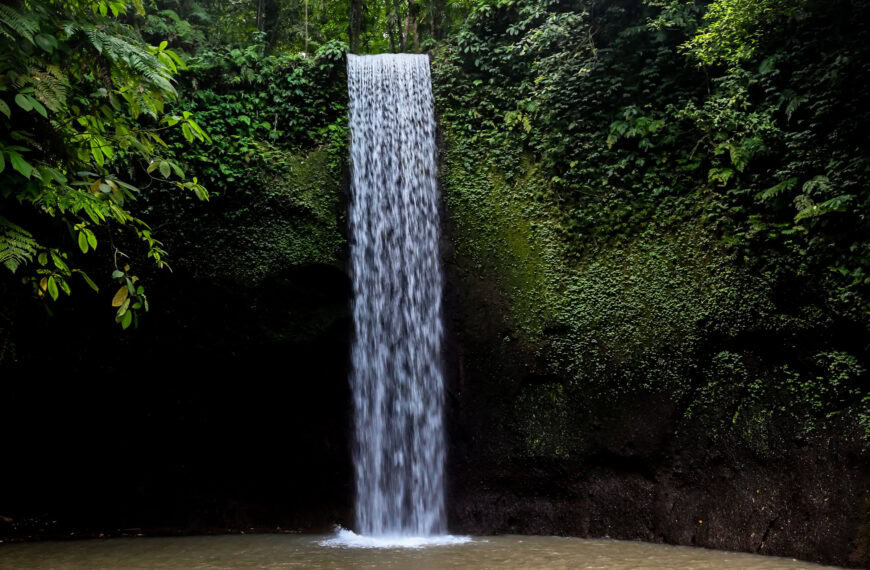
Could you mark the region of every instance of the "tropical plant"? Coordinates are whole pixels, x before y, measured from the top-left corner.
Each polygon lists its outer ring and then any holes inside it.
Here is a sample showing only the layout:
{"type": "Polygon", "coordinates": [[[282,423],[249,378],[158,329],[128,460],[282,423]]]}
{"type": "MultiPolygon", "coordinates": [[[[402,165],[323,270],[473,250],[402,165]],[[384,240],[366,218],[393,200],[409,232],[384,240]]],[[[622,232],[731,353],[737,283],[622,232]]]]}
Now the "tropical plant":
{"type": "MultiPolygon", "coordinates": [[[[173,78],[186,65],[165,41],[153,46],[142,41],[131,21],[144,13],[141,1],[113,0],[67,0],[47,2],[28,0],[0,6],[0,184],[0,208],[0,263],[31,285],[38,298],[57,300],[61,293],[70,295],[72,274],[79,274],[87,285],[98,291],[98,284],[79,267],[79,256],[70,252],[77,247],[83,255],[102,246],[117,259],[119,251],[110,252],[113,232],[125,232],[140,239],[146,255],[159,267],[166,267],[166,253],[146,222],[135,214],[131,206],[143,191],[134,183],[145,179],[148,185],[171,185],[207,200],[208,194],[196,177],[188,178],[169,152],[163,137],[169,129],[179,129],[187,143],[210,141],[190,112],[173,113],[170,105],[178,98],[173,78]]],[[[147,306],[145,302],[119,304],[115,319],[126,329],[147,306]]]]}

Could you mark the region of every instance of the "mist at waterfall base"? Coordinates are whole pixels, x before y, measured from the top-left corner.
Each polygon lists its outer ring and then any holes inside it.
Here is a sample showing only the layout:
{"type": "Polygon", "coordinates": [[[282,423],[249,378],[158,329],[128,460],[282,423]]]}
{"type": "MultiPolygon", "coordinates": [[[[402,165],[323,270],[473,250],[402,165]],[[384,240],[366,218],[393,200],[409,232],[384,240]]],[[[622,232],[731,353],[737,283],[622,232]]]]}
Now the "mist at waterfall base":
{"type": "Polygon", "coordinates": [[[445,437],[443,424],[442,315],[442,278],[439,254],[440,220],[437,182],[434,108],[428,57],[424,55],[385,54],[373,56],[348,55],[348,79],[351,150],[350,240],[355,338],[352,350],[351,386],[354,404],[355,442],[354,457],[356,498],[355,520],[357,532],[339,528],[335,537],[321,543],[326,546],[393,547],[456,544],[470,539],[447,535],[444,490],[445,437]]]}

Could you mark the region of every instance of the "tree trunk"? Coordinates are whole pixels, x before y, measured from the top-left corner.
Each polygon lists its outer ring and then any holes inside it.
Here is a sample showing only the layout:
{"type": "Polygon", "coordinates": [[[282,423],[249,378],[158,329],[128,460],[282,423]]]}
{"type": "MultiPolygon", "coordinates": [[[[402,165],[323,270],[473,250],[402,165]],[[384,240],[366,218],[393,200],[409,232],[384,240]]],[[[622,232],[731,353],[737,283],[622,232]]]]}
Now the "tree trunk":
{"type": "Polygon", "coordinates": [[[281,27],[281,5],[279,0],[261,0],[261,17],[262,23],[260,31],[265,33],[265,42],[268,50],[272,49],[277,41],[281,27]]]}
{"type": "Polygon", "coordinates": [[[435,16],[435,6],[436,2],[434,0],[430,0],[429,13],[429,19],[430,37],[433,39],[437,39],[436,23],[435,16]]]}
{"type": "Polygon", "coordinates": [[[391,53],[396,53],[396,33],[394,28],[394,24],[393,11],[388,2],[387,4],[386,13],[386,20],[391,49],[391,53]]]}
{"type": "Polygon", "coordinates": [[[400,6],[400,0],[393,0],[394,14],[396,28],[399,42],[400,50],[402,52],[406,51],[407,47],[406,41],[406,37],[402,31],[402,22],[400,6]]]}
{"type": "Polygon", "coordinates": [[[264,0],[258,0],[256,6],[256,27],[258,31],[263,32],[263,22],[264,4],[264,0]]]}
{"type": "Polygon", "coordinates": [[[414,0],[408,0],[408,7],[405,25],[405,49],[407,49],[412,42],[414,52],[419,52],[419,40],[417,28],[417,23],[419,11],[419,4],[414,0]]]}
{"type": "Polygon", "coordinates": [[[348,35],[350,51],[353,53],[358,53],[360,49],[362,19],[363,7],[363,0],[350,0],[349,30],[348,35]]]}
{"type": "Polygon", "coordinates": [[[430,22],[432,39],[439,40],[444,37],[444,23],[449,20],[446,18],[447,8],[445,0],[430,0],[430,14],[431,18],[430,22]]]}

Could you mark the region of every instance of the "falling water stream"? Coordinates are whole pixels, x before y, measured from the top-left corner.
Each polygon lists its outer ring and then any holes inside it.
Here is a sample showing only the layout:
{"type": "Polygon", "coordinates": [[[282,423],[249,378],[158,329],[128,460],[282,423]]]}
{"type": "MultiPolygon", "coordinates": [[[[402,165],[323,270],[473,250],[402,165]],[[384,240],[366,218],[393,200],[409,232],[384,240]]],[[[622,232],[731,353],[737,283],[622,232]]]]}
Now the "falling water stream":
{"type": "Polygon", "coordinates": [[[436,175],[435,122],[428,57],[424,55],[386,54],[371,56],[348,55],[352,176],[350,212],[350,235],[354,301],[355,340],[352,351],[352,386],[355,416],[356,524],[359,533],[373,537],[427,537],[446,533],[443,480],[445,449],[442,415],[443,385],[441,361],[442,327],[441,303],[442,279],[439,257],[439,202],[436,175]]]}

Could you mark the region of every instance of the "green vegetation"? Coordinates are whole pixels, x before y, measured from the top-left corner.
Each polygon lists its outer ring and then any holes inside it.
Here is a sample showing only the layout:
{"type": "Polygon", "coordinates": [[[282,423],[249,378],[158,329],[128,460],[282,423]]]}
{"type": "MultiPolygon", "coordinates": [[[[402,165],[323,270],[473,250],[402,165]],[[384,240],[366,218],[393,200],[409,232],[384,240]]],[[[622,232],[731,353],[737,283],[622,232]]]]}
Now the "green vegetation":
{"type": "MultiPolygon", "coordinates": [[[[69,296],[74,273],[96,291],[99,286],[80,268],[70,251],[76,248],[84,255],[112,236],[118,225],[143,241],[147,256],[162,268],[166,253],[146,222],[135,216],[128,205],[141,191],[132,183],[139,169],[158,184],[171,185],[206,200],[207,192],[195,177],[189,179],[165,150],[165,130],[179,129],[187,143],[209,141],[190,113],[175,111],[171,106],[178,96],[172,78],[185,64],[164,42],[156,46],[144,43],[131,27],[120,20],[132,7],[123,0],[108,2],[33,2],[6,4],[0,8],[0,52],[4,55],[0,70],[0,111],[3,128],[0,140],[0,179],[3,189],[0,222],[0,262],[12,273],[20,273],[36,296],[56,301],[62,292],[69,296]]],[[[120,286],[112,301],[118,323],[126,330],[149,305],[143,287],[120,257],[127,257],[115,247],[113,276],[120,286]]]]}
{"type": "MultiPolygon", "coordinates": [[[[563,456],[583,452],[583,426],[595,409],[627,394],[664,394],[683,410],[686,423],[700,420],[719,437],[737,438],[762,454],[772,451],[771,433],[803,438],[835,423],[870,442],[864,346],[855,336],[866,335],[868,309],[867,198],[866,112],[859,86],[867,84],[866,3],[720,0],[709,4],[681,1],[548,3],[529,1],[485,3],[475,7],[458,36],[437,48],[433,60],[434,83],[445,136],[444,184],[456,227],[459,265],[474,270],[461,276],[463,287],[495,291],[508,314],[506,335],[522,342],[512,350],[531,353],[523,366],[533,378],[550,378],[544,385],[479,370],[517,395],[490,412],[496,430],[516,430],[516,445],[530,454],[563,456]]],[[[468,323],[487,319],[469,303],[468,323]]],[[[511,353],[502,346],[491,350],[491,360],[511,353]]]]}
{"type": "MultiPolygon", "coordinates": [[[[870,5],[864,0],[574,0],[434,0],[310,2],[306,0],[37,2],[21,0],[0,7],[0,182],[0,262],[5,266],[0,289],[6,299],[30,297],[49,308],[63,296],[97,289],[122,329],[136,325],[150,305],[144,287],[166,265],[205,281],[254,288],[290,267],[340,265],[345,245],[342,230],[347,138],[345,52],[429,51],[443,140],[443,189],[453,224],[464,325],[481,341],[477,371],[492,383],[492,426],[513,430],[520,453],[565,457],[582,452],[585,444],[577,433],[599,401],[666,393],[686,423],[702,422],[720,438],[736,438],[763,455],[775,447],[776,432],[807,438],[836,424],[864,436],[870,427],[866,343],[870,290],[868,109],[863,99],[868,79],[870,5]],[[504,378],[484,361],[504,357],[520,360],[523,374],[504,378]]],[[[0,308],[3,321],[14,322],[14,300],[0,308]]]]}
{"type": "Polygon", "coordinates": [[[264,46],[259,44],[243,49],[204,49],[190,63],[184,86],[191,90],[181,106],[198,117],[214,142],[197,153],[185,153],[184,141],[176,138],[170,145],[191,170],[197,171],[213,197],[208,205],[200,204],[174,192],[155,192],[149,199],[149,211],[162,212],[167,224],[173,229],[166,242],[185,267],[197,275],[228,279],[244,285],[253,285],[270,273],[292,265],[335,262],[341,246],[340,182],[345,162],[347,138],[346,117],[347,102],[343,44],[334,41],[320,48],[314,58],[291,54],[266,55],[264,46]],[[195,224],[185,223],[193,216],[195,224]]]}
{"type": "MultiPolygon", "coordinates": [[[[186,6],[194,25],[169,8],[147,16],[142,3],[112,2],[25,2],[4,6],[0,15],[0,47],[5,57],[0,73],[0,120],[4,128],[0,145],[0,177],[4,185],[0,225],[0,261],[11,274],[3,277],[2,291],[14,293],[15,278],[31,288],[37,298],[54,301],[77,288],[73,273],[94,291],[109,287],[105,302],[116,308],[116,321],[125,329],[139,322],[140,313],[150,309],[145,287],[131,267],[149,258],[157,268],[169,268],[167,245],[187,246],[202,253],[193,263],[221,271],[220,263],[233,248],[243,250],[229,258],[241,263],[252,254],[273,258],[246,262],[260,267],[238,277],[253,279],[280,256],[259,251],[251,229],[225,219],[209,242],[185,243],[185,232],[193,232],[199,240],[213,217],[261,205],[269,200],[290,199],[280,207],[312,220],[299,223],[285,215],[281,234],[268,241],[295,262],[333,260],[339,244],[336,203],[345,138],[344,80],[334,71],[342,68],[344,48],[336,41],[322,46],[315,57],[285,54],[268,57],[261,41],[241,49],[207,42],[204,27],[212,21],[198,4],[186,6]],[[192,203],[210,196],[221,198],[211,209],[192,203]],[[182,223],[193,211],[204,223],[198,227],[182,223]],[[88,261],[81,256],[99,250],[100,260],[88,261]],[[86,265],[106,273],[91,277],[85,270],[86,265]],[[152,230],[152,225],[173,228],[167,234],[152,230]],[[176,40],[178,51],[169,48],[167,39],[176,40]]],[[[259,207],[253,225],[270,222],[259,207]]]]}

